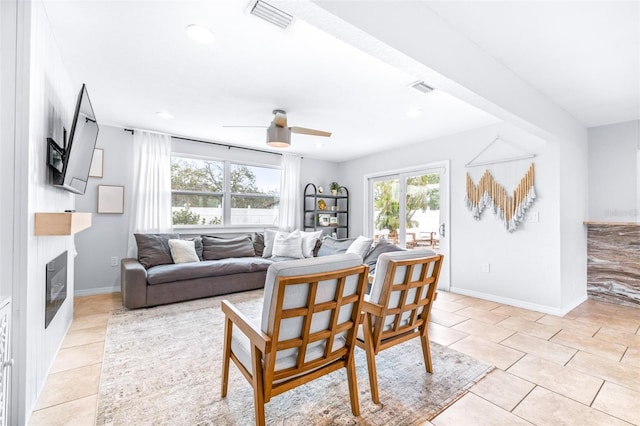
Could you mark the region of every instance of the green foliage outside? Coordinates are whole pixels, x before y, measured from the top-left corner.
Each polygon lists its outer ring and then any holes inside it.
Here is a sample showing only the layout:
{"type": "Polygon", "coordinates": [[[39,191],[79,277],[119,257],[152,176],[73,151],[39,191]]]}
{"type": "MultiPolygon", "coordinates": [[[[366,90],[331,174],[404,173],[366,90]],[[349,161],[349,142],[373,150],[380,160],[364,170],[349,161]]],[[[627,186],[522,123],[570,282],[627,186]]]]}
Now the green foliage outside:
{"type": "Polygon", "coordinates": [[[200,215],[196,213],[191,211],[188,205],[185,205],[181,210],[177,211],[173,211],[172,216],[173,220],[173,224],[197,225],[200,221],[200,215]]]}
{"type": "MultiPolygon", "coordinates": [[[[413,219],[416,211],[439,210],[439,204],[440,200],[438,187],[428,188],[429,185],[434,185],[438,184],[440,178],[439,174],[429,174],[407,178],[407,187],[405,215],[405,223],[407,228],[418,227],[420,223],[413,219]]],[[[374,184],[374,207],[378,214],[374,221],[374,225],[377,230],[389,229],[392,235],[396,235],[400,225],[399,183],[397,179],[393,180],[379,181],[374,184]]]]}

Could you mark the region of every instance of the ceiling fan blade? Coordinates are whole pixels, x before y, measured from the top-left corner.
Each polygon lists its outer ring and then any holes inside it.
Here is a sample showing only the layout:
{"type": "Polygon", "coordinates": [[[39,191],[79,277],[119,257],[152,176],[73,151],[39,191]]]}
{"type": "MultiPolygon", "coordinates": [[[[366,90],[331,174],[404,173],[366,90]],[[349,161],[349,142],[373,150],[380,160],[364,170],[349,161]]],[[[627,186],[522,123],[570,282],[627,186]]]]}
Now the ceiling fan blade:
{"type": "Polygon", "coordinates": [[[260,125],[262,126],[254,125],[222,125],[223,128],[266,128],[269,126],[260,125]]]}
{"type": "Polygon", "coordinates": [[[273,121],[277,126],[282,127],[287,127],[287,120],[286,113],[277,110],[275,111],[274,112],[274,119],[273,121]]]}
{"type": "Polygon", "coordinates": [[[329,132],[317,130],[301,127],[290,127],[291,132],[294,133],[310,135],[328,137],[330,137],[333,133],[329,132]]]}

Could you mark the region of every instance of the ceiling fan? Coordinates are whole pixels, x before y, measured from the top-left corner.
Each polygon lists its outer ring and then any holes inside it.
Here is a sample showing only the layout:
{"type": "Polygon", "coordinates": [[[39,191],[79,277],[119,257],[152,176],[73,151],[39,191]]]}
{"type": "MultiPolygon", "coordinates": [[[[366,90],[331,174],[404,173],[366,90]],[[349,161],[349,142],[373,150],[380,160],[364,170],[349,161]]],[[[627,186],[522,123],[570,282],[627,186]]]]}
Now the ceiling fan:
{"type": "MultiPolygon", "coordinates": [[[[326,137],[330,137],[331,133],[329,132],[302,127],[293,126],[288,128],[287,121],[286,111],[277,109],[273,110],[274,118],[273,120],[267,128],[267,145],[272,147],[283,148],[289,147],[291,143],[291,133],[294,133],[310,135],[326,137]]],[[[222,126],[225,127],[265,127],[263,126],[222,126]]]]}

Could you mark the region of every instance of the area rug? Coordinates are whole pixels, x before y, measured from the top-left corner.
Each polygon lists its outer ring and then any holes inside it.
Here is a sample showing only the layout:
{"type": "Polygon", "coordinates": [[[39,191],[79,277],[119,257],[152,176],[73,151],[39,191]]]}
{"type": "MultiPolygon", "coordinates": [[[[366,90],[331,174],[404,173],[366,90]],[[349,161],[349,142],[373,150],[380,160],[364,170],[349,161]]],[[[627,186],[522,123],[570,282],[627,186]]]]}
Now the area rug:
{"type": "MultiPolygon", "coordinates": [[[[109,321],[103,360],[96,425],[255,425],[252,388],[232,362],[230,369],[230,382],[226,399],[220,396],[223,319],[220,306],[222,299],[228,299],[259,325],[263,291],[247,292],[147,309],[114,312],[109,321]]],[[[426,373],[418,338],[380,353],[377,358],[379,388],[381,405],[376,405],[371,401],[365,353],[359,349],[355,350],[361,416],[355,418],[350,411],[348,386],[344,369],[272,398],[264,407],[268,425],[408,425],[419,424],[430,419],[466,392],[468,388],[490,371],[491,367],[481,363],[468,356],[431,342],[433,374],[426,373]]]]}

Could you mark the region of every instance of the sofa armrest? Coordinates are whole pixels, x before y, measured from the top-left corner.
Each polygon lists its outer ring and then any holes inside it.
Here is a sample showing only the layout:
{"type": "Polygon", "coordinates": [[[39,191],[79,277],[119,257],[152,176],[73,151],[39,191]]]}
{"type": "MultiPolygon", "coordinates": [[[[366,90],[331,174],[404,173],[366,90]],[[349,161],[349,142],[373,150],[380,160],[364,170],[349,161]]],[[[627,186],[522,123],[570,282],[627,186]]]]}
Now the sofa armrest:
{"type": "Polygon", "coordinates": [[[124,306],[129,309],[141,308],[146,306],[147,284],[147,272],[143,265],[139,263],[136,259],[126,258],[121,260],[121,291],[124,306]]]}

